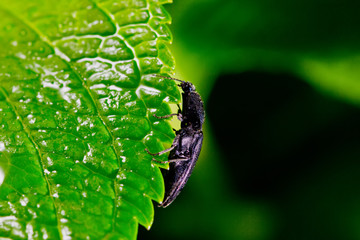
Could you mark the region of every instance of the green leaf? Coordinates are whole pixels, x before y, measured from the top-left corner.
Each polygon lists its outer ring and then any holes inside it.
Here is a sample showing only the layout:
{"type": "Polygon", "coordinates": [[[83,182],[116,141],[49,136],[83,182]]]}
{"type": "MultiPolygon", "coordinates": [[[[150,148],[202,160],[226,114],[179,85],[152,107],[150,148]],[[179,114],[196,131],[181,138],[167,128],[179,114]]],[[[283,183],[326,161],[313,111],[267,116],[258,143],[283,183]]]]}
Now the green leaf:
{"type": "Polygon", "coordinates": [[[166,24],[170,23],[170,17],[161,5],[170,1],[164,0],[85,0],[81,1],[65,0],[40,0],[28,1],[1,0],[0,5],[0,215],[0,238],[23,239],[135,239],[139,223],[147,228],[151,226],[154,214],[152,200],[161,201],[165,192],[160,169],[151,162],[152,157],[144,151],[146,147],[153,152],[162,150],[166,144],[171,144],[174,134],[167,121],[155,119],[152,114],[163,115],[170,113],[169,103],[178,102],[180,96],[177,86],[173,81],[157,79],[150,74],[172,74],[174,67],[174,61],[167,45],[171,40],[171,35],[166,24]]]}

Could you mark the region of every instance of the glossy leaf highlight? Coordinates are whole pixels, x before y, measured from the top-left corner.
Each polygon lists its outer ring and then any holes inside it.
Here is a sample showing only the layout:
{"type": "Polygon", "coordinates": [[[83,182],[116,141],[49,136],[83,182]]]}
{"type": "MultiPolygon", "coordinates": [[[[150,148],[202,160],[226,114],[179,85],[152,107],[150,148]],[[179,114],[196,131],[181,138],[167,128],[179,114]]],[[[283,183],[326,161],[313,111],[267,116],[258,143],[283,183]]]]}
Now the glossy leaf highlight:
{"type": "Polygon", "coordinates": [[[99,1],[59,1],[51,0],[21,1],[1,0],[0,6],[0,127],[0,237],[15,239],[135,239],[139,223],[150,229],[154,213],[152,200],[161,201],[164,193],[163,180],[158,167],[153,165],[151,158],[144,150],[158,151],[164,148],[163,144],[171,144],[174,134],[168,123],[153,117],[154,112],[159,115],[170,113],[169,103],[179,101],[179,92],[175,82],[153,78],[154,73],[169,74],[173,71],[174,62],[167,46],[171,39],[171,35],[166,24],[170,23],[170,17],[161,5],[168,1],[143,0],[99,1]]]}

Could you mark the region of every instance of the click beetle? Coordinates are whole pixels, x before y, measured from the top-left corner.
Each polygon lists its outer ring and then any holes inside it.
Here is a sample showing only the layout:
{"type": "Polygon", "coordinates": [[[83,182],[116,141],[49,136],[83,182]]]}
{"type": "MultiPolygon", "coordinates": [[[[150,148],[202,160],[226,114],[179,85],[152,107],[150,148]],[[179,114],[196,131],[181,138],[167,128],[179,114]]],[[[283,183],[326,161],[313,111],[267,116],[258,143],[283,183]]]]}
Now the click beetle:
{"type": "Polygon", "coordinates": [[[203,125],[205,118],[205,113],[203,103],[200,96],[196,91],[194,86],[192,83],[168,77],[158,76],[159,77],[170,79],[181,82],[179,85],[183,90],[182,97],[182,110],[179,109],[178,113],[159,117],[154,116],[158,118],[166,118],[177,115],[181,123],[181,129],[176,132],[176,136],[171,147],[158,153],[151,153],[146,149],[145,149],[150,155],[157,156],[170,151],[168,158],[169,168],[169,170],[162,170],[165,182],[165,194],[164,201],[159,206],[165,208],[173,202],[180,193],[187,182],[194,168],[199,156],[201,150],[203,139],[202,125],[203,125]]]}

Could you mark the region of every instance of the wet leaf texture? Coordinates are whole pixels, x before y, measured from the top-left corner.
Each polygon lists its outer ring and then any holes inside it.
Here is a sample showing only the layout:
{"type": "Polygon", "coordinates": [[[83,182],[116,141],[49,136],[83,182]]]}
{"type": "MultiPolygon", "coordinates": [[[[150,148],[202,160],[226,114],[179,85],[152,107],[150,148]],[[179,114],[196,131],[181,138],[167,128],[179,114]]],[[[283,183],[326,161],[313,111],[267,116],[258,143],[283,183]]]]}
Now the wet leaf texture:
{"type": "Polygon", "coordinates": [[[161,5],[169,1],[153,0],[99,0],[95,1],[51,0],[22,1],[0,0],[0,225],[0,237],[15,239],[135,239],[139,223],[148,228],[152,225],[154,214],[152,200],[161,201],[164,193],[163,180],[158,167],[152,164],[151,157],[144,150],[160,151],[175,137],[167,121],[155,119],[152,114],[164,115],[170,112],[168,103],[179,101],[179,92],[173,81],[155,79],[149,75],[156,73],[167,74],[173,72],[174,62],[167,45],[172,39],[168,27],[171,18],[161,5]]]}

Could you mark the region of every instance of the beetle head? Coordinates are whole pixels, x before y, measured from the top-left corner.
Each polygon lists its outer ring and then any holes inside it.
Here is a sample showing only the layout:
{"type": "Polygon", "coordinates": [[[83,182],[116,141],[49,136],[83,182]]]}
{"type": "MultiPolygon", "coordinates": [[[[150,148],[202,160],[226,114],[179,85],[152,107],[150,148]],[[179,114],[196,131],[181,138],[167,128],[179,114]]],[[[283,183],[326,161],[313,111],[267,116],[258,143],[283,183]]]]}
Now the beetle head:
{"type": "Polygon", "coordinates": [[[182,81],[180,85],[183,91],[186,92],[190,92],[195,91],[195,87],[192,83],[188,82],[182,81]]]}

